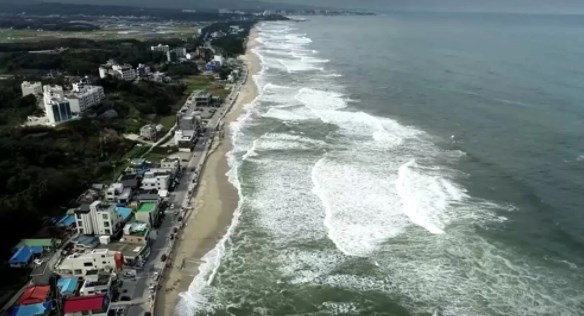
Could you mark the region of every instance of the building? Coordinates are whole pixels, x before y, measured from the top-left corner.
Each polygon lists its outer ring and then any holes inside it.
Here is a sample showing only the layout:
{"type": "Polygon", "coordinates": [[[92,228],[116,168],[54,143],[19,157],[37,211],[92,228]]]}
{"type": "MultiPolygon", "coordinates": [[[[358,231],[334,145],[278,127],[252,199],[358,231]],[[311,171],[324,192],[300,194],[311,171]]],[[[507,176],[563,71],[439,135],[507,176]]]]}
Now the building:
{"type": "Polygon", "coordinates": [[[77,277],[71,276],[67,277],[61,277],[57,282],[57,287],[61,296],[65,297],[69,297],[73,296],[77,293],[79,282],[79,278],[77,277]]]}
{"type": "Polygon", "coordinates": [[[109,60],[106,64],[102,64],[99,68],[99,74],[102,79],[108,76],[112,76],[122,80],[131,81],[136,80],[137,76],[136,70],[132,68],[132,66],[128,64],[119,64],[113,60],[109,60]]]}
{"type": "Polygon", "coordinates": [[[122,239],[119,241],[126,243],[146,245],[149,241],[150,230],[150,226],[145,222],[134,221],[128,223],[124,226],[122,239]]]}
{"type": "Polygon", "coordinates": [[[212,95],[208,92],[202,91],[198,91],[194,96],[194,101],[196,106],[210,106],[212,101],[212,95]]]}
{"type": "Polygon", "coordinates": [[[123,242],[116,242],[99,246],[102,248],[110,251],[114,251],[122,254],[123,260],[124,265],[129,266],[142,266],[151,252],[149,245],[129,243],[123,242]]]}
{"type": "Polygon", "coordinates": [[[154,202],[148,201],[150,202],[140,202],[135,215],[136,221],[147,223],[151,226],[155,226],[154,224],[158,221],[160,214],[160,206],[158,202],[154,202]]]}
{"type": "Polygon", "coordinates": [[[80,296],[85,296],[98,295],[102,294],[105,295],[109,294],[112,286],[112,278],[111,274],[106,273],[102,272],[93,272],[84,277],[84,281],[81,287],[79,292],[80,296]]]}
{"type": "Polygon", "coordinates": [[[69,101],[65,97],[64,92],[62,87],[57,85],[44,85],[43,88],[43,102],[45,110],[45,114],[50,124],[54,125],[63,122],[70,120],[74,118],[69,101]]]}
{"type": "Polygon", "coordinates": [[[160,52],[165,54],[169,52],[170,50],[170,49],[169,45],[165,45],[159,44],[156,46],[151,46],[151,51],[156,52],[160,52]]]}
{"type": "Polygon", "coordinates": [[[125,204],[129,203],[133,195],[133,189],[131,186],[127,186],[122,182],[116,182],[111,185],[105,192],[105,200],[109,202],[115,202],[121,204],[125,204]]]}
{"type": "Polygon", "coordinates": [[[157,170],[150,170],[144,173],[144,177],[143,177],[141,185],[141,189],[146,190],[152,190],[154,189],[159,191],[164,190],[168,190],[170,183],[171,177],[170,170],[162,169],[157,170]]]}
{"type": "Polygon", "coordinates": [[[21,83],[22,97],[26,96],[30,94],[37,96],[37,95],[41,95],[43,94],[43,90],[41,82],[34,82],[24,81],[21,83]]]}
{"type": "Polygon", "coordinates": [[[80,114],[84,112],[88,109],[94,106],[99,104],[105,98],[104,89],[100,86],[95,86],[86,85],[75,87],[72,93],[67,94],[66,97],[70,104],[71,111],[74,113],[80,114]]]}
{"type": "Polygon", "coordinates": [[[150,75],[151,74],[151,70],[150,67],[144,64],[139,64],[137,68],[136,67],[136,72],[138,77],[146,77],[150,75]]]}
{"type": "Polygon", "coordinates": [[[114,72],[114,76],[126,81],[132,81],[136,79],[137,77],[136,71],[132,68],[132,66],[128,64],[124,64],[120,65],[119,64],[115,64],[111,67],[114,72]]]}
{"type": "Polygon", "coordinates": [[[178,147],[179,151],[191,152],[195,145],[197,140],[197,136],[195,132],[196,131],[188,130],[176,130],[174,136],[175,145],[178,147]]]}
{"type": "Polygon", "coordinates": [[[223,56],[219,55],[216,55],[213,57],[213,61],[218,64],[219,67],[223,66],[225,62],[225,58],[223,56]]]}
{"type": "Polygon", "coordinates": [[[123,227],[123,218],[116,210],[114,205],[99,201],[95,201],[87,207],[87,204],[82,205],[75,211],[77,227],[79,234],[91,235],[108,236],[114,235],[117,232],[123,227]]]}
{"type": "Polygon", "coordinates": [[[157,130],[156,125],[152,124],[147,124],[140,129],[140,136],[145,139],[150,140],[156,140],[157,136],[157,130]]]}
{"type": "Polygon", "coordinates": [[[161,168],[170,170],[171,174],[175,175],[181,170],[180,159],[178,158],[165,158],[160,161],[160,166],[161,168]]]}
{"type": "Polygon", "coordinates": [[[84,296],[74,297],[64,300],[63,305],[63,311],[65,316],[80,316],[84,315],[103,316],[107,316],[109,311],[110,305],[110,298],[106,295],[94,295],[92,296],[84,296]]]}
{"type": "Polygon", "coordinates": [[[85,276],[96,271],[102,271],[113,272],[121,270],[123,266],[123,256],[120,252],[112,251],[105,249],[95,249],[90,252],[84,253],[75,253],[61,259],[62,260],[55,265],[56,272],[62,275],[85,276]]]}
{"type": "Polygon", "coordinates": [[[84,235],[80,235],[74,240],[73,241],[73,250],[77,252],[85,252],[90,251],[96,248],[99,244],[99,240],[97,237],[84,235]]]}

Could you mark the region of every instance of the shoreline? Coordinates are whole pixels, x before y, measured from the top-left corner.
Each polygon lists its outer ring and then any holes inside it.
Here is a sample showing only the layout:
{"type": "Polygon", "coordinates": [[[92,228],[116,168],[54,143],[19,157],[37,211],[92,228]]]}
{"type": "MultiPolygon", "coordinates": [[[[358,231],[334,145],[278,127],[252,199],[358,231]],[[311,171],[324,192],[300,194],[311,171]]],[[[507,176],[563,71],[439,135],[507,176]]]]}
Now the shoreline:
{"type": "Polygon", "coordinates": [[[216,136],[202,171],[199,187],[195,195],[191,198],[195,211],[190,213],[185,220],[185,227],[178,240],[169,260],[170,265],[165,272],[156,298],[155,315],[173,316],[175,308],[181,298],[181,293],[187,291],[194,279],[198,275],[203,256],[216,247],[228,230],[233,220],[239,201],[239,191],[229,180],[227,174],[230,169],[227,155],[232,149],[231,134],[229,130],[230,123],[238,119],[243,111],[244,105],[251,103],[256,97],[258,93],[253,77],[261,68],[259,58],[251,51],[256,45],[257,30],[253,27],[250,32],[247,43],[246,52],[243,58],[247,69],[247,79],[240,88],[236,101],[222,120],[224,124],[223,130],[217,134],[223,134],[222,139],[216,136]]]}

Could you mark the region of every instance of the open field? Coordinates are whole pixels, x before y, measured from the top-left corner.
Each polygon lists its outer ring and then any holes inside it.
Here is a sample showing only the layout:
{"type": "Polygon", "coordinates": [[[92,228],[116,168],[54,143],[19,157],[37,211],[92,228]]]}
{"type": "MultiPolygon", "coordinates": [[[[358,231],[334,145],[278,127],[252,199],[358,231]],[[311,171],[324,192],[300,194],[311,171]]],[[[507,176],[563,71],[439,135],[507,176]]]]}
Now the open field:
{"type": "Polygon", "coordinates": [[[21,42],[68,38],[82,38],[96,40],[131,39],[145,40],[159,38],[181,38],[185,39],[195,36],[200,27],[187,24],[159,24],[141,23],[129,25],[127,24],[109,25],[101,26],[102,29],[95,31],[84,31],[80,32],[70,31],[48,31],[28,29],[14,29],[0,28],[0,42],[21,42]]]}

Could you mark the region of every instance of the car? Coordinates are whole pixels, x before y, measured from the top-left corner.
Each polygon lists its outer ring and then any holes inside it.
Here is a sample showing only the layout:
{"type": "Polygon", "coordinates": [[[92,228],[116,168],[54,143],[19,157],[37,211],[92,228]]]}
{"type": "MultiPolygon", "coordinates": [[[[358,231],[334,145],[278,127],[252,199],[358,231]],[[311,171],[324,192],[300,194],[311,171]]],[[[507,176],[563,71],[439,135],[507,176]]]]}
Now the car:
{"type": "Polygon", "coordinates": [[[163,262],[166,261],[167,257],[164,253],[161,257],[161,261],[163,262]]]}
{"type": "Polygon", "coordinates": [[[170,206],[170,209],[174,209],[175,208],[175,204],[173,202],[170,206]]]}

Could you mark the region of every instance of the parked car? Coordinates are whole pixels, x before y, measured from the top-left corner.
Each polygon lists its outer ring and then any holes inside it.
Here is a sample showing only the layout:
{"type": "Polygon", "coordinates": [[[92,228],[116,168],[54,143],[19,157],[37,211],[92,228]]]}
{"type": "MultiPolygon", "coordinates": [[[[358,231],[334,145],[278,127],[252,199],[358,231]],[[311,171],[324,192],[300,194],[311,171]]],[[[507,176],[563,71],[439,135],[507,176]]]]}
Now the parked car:
{"type": "Polygon", "coordinates": [[[161,257],[161,261],[163,262],[166,261],[167,257],[164,253],[161,257]]]}

